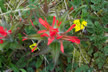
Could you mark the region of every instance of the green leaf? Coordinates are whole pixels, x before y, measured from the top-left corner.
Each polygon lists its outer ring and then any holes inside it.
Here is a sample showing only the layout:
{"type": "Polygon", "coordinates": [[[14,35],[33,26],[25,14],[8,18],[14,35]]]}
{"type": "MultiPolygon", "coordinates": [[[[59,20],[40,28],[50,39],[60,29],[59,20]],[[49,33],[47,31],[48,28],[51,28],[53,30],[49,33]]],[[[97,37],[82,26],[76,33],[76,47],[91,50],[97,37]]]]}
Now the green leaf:
{"type": "Polygon", "coordinates": [[[73,68],[78,68],[78,63],[74,62],[76,63],[73,63],[73,68]]]}
{"type": "Polygon", "coordinates": [[[68,41],[65,41],[63,42],[64,46],[63,44],[64,48],[64,52],[67,54],[71,55],[72,51],[73,53],[74,48],[72,47],[74,47],[72,43],[68,41]]]}
{"type": "Polygon", "coordinates": [[[51,51],[52,55],[55,65],[57,64],[57,61],[59,57],[60,53],[60,46],[58,42],[54,42],[50,44],[51,51]]]}
{"type": "Polygon", "coordinates": [[[104,53],[107,57],[108,55],[108,46],[104,47],[104,53]]]}
{"type": "Polygon", "coordinates": [[[32,67],[28,67],[27,70],[27,72],[34,72],[33,68],[32,67]]]}
{"type": "Polygon", "coordinates": [[[89,67],[87,65],[83,65],[81,66],[74,71],[76,72],[88,72],[89,67]]]}
{"type": "Polygon", "coordinates": [[[9,65],[11,69],[15,72],[19,72],[18,68],[13,64],[11,62],[9,65]]]}
{"type": "Polygon", "coordinates": [[[0,0],[0,7],[4,13],[5,11],[6,13],[6,9],[4,5],[4,0],[0,0]]]}
{"type": "Polygon", "coordinates": [[[21,71],[22,72],[28,72],[24,69],[20,69],[21,71]]]}
{"type": "Polygon", "coordinates": [[[43,61],[41,58],[38,58],[36,62],[36,68],[38,69],[41,65],[43,61]]]}
{"type": "Polygon", "coordinates": [[[75,18],[78,13],[79,11],[80,13],[80,10],[86,7],[87,7],[87,5],[83,5],[79,7],[80,8],[75,9],[75,14],[74,12],[73,18],[75,18]]]}
{"type": "Polygon", "coordinates": [[[85,72],[90,68],[86,65],[83,65],[79,68],[81,68],[81,71],[85,72]]]}
{"type": "Polygon", "coordinates": [[[0,50],[4,50],[2,49],[5,48],[8,44],[10,42],[5,42],[2,44],[0,44],[0,50]]]}
{"type": "Polygon", "coordinates": [[[20,67],[21,68],[26,66],[28,60],[25,60],[27,59],[23,56],[20,58],[19,59],[16,63],[17,67],[20,67]]]}
{"type": "Polygon", "coordinates": [[[0,69],[2,66],[2,60],[0,58],[0,69]]]}
{"type": "Polygon", "coordinates": [[[94,58],[98,57],[99,56],[99,52],[97,52],[94,54],[94,58]]]}
{"type": "Polygon", "coordinates": [[[47,66],[47,70],[51,70],[49,71],[53,70],[54,66],[53,63],[51,63],[47,66]]]}
{"type": "Polygon", "coordinates": [[[94,2],[92,3],[97,4],[101,2],[103,0],[91,0],[91,2],[94,2]]]}
{"type": "Polygon", "coordinates": [[[70,1],[71,6],[74,6],[72,5],[79,7],[77,6],[81,5],[81,0],[73,0],[75,1],[70,1]]]}
{"type": "Polygon", "coordinates": [[[103,65],[103,63],[98,63],[98,68],[101,69],[103,65]]]}
{"type": "Polygon", "coordinates": [[[68,64],[67,69],[66,67],[66,72],[69,72],[71,70],[72,66],[72,64],[68,64]]]}
{"type": "Polygon", "coordinates": [[[93,48],[89,48],[88,53],[90,55],[92,55],[93,51],[93,48]]]}
{"type": "Polygon", "coordinates": [[[82,19],[88,15],[87,9],[82,9],[81,19],[82,17],[82,19]]]}
{"type": "Polygon", "coordinates": [[[10,44],[10,47],[9,48],[13,50],[16,49],[20,49],[20,47],[21,45],[16,42],[12,42],[8,44],[10,44]]]}
{"type": "MultiPolygon", "coordinates": [[[[103,14],[105,15],[102,17],[102,21],[104,25],[107,25],[108,23],[108,19],[107,21],[108,17],[108,12],[103,14]]],[[[107,4],[108,4],[108,3],[107,2],[107,4]]]]}
{"type": "Polygon", "coordinates": [[[36,25],[39,23],[36,21],[34,21],[33,24],[36,25]]]}
{"type": "Polygon", "coordinates": [[[69,11],[65,12],[59,20],[59,21],[63,21],[62,22],[60,26],[60,31],[63,31],[65,26],[66,20],[67,17],[69,12],[67,12],[69,11]]]}
{"type": "Polygon", "coordinates": [[[21,45],[23,43],[22,38],[22,36],[19,32],[18,37],[19,38],[21,45]]]}
{"type": "Polygon", "coordinates": [[[77,72],[81,72],[81,70],[82,69],[78,68],[74,71],[77,72]]]}
{"type": "Polygon", "coordinates": [[[44,40],[46,38],[39,36],[42,34],[31,34],[33,35],[25,36],[29,39],[33,39],[40,40],[44,40]]]}

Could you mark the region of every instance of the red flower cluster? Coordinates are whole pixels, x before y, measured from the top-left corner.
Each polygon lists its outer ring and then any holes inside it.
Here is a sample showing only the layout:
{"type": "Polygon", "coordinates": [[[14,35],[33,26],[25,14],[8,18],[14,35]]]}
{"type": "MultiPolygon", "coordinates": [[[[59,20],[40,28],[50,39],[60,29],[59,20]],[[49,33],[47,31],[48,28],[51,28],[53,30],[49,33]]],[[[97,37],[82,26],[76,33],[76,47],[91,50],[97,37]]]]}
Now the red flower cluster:
{"type": "Polygon", "coordinates": [[[12,33],[11,30],[6,31],[8,30],[6,29],[4,29],[1,25],[0,27],[0,44],[4,43],[3,42],[3,37],[4,39],[7,35],[12,33]]]}
{"type": "MultiPolygon", "coordinates": [[[[62,33],[59,32],[59,29],[58,29],[61,24],[62,23],[57,20],[56,19],[54,15],[52,25],[51,27],[46,20],[47,19],[43,20],[42,18],[39,18],[40,25],[41,23],[46,29],[45,30],[41,30],[36,33],[41,34],[41,37],[48,37],[48,45],[50,45],[55,39],[59,40],[59,41],[61,45],[61,49],[62,53],[64,53],[63,40],[65,40],[73,42],[79,44],[80,42],[80,41],[77,37],[73,36],[67,36],[66,33],[67,33],[73,29],[76,25],[74,23],[66,32],[62,33]],[[55,25],[56,27],[57,28],[54,27],[55,25]],[[56,21],[56,26],[55,24],[56,21]]],[[[36,47],[32,50],[33,53],[33,51],[36,47]]]]}

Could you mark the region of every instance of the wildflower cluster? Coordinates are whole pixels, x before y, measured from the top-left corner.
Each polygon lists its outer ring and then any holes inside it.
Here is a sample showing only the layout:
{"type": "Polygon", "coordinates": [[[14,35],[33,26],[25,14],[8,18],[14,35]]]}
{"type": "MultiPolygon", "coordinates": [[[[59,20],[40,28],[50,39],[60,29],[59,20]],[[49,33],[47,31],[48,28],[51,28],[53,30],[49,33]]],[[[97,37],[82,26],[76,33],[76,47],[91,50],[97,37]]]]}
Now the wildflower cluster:
{"type": "Polygon", "coordinates": [[[74,20],[73,23],[76,24],[75,28],[75,32],[79,31],[85,28],[86,25],[87,27],[87,22],[83,20],[81,23],[79,19],[76,20],[74,20]]]}
{"type": "MultiPolygon", "coordinates": [[[[40,25],[41,23],[45,28],[45,30],[41,30],[36,33],[41,34],[40,36],[43,37],[47,37],[48,39],[48,45],[49,45],[56,39],[60,42],[61,46],[61,52],[64,53],[63,40],[65,40],[73,42],[79,44],[80,42],[80,40],[75,36],[69,36],[65,34],[67,33],[73,29],[76,25],[77,24],[72,24],[70,28],[65,32],[61,33],[59,30],[59,28],[62,22],[60,22],[57,20],[56,19],[54,15],[53,19],[52,26],[49,24],[48,23],[45,18],[45,20],[44,20],[41,18],[39,18],[40,25]],[[56,26],[55,24],[56,22],[56,26]]],[[[37,46],[37,44],[32,51],[33,52],[37,46]]]]}
{"type": "Polygon", "coordinates": [[[5,39],[8,35],[9,34],[13,33],[11,31],[11,30],[4,29],[1,25],[0,28],[0,44],[1,44],[5,41],[2,39],[5,39]]]}

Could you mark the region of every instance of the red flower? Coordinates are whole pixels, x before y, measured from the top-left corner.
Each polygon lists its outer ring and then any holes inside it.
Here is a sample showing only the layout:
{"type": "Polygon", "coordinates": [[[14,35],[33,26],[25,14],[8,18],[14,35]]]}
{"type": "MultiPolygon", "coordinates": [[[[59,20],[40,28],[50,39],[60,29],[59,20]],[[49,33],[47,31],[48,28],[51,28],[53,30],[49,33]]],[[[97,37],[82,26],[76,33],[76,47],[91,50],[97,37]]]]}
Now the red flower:
{"type": "Polygon", "coordinates": [[[58,31],[58,28],[54,28],[55,23],[56,19],[55,16],[53,18],[52,26],[49,25],[45,18],[45,21],[43,19],[39,18],[39,22],[40,22],[40,24],[42,24],[46,29],[45,30],[41,30],[37,32],[39,34],[41,33],[42,34],[41,37],[48,37],[48,45],[50,45],[53,41],[57,35],[59,31],[58,31]],[[48,33],[46,33],[47,31],[48,33]],[[48,34],[49,33],[49,34],[48,34]]]}
{"type": "Polygon", "coordinates": [[[64,36],[60,39],[69,41],[79,44],[80,42],[80,40],[75,36],[64,36]]]}
{"type": "Polygon", "coordinates": [[[39,18],[39,22],[48,30],[49,30],[50,26],[47,22],[45,18],[45,22],[42,18],[39,18]]]}
{"type": "Polygon", "coordinates": [[[22,41],[24,41],[28,39],[23,37],[21,37],[23,38],[22,41]]]}
{"type": "Polygon", "coordinates": [[[1,25],[0,27],[0,32],[1,36],[5,36],[3,37],[7,36],[6,28],[5,30],[1,25]]]}
{"type": "MultiPolygon", "coordinates": [[[[56,19],[54,15],[52,25],[51,27],[46,20],[45,18],[45,22],[43,19],[39,18],[40,25],[41,23],[46,29],[45,30],[41,30],[36,33],[41,34],[41,37],[48,37],[48,45],[49,45],[55,40],[53,39],[57,39],[60,40],[61,48],[61,52],[64,53],[63,40],[65,40],[73,42],[79,44],[80,42],[80,41],[77,37],[73,36],[70,36],[64,35],[73,29],[76,25],[74,24],[65,32],[60,34],[59,30],[58,29],[62,22],[60,22],[57,20],[56,19]],[[56,28],[54,28],[55,24],[56,21],[56,28]]],[[[33,52],[34,51],[36,47],[31,51],[33,52]]]]}
{"type": "Polygon", "coordinates": [[[69,9],[72,10],[74,9],[73,6],[69,9]]]}
{"type": "Polygon", "coordinates": [[[0,44],[4,43],[3,42],[3,40],[1,40],[7,36],[7,35],[12,33],[11,30],[8,30],[8,31],[1,26],[0,27],[0,44]]]}
{"type": "Polygon", "coordinates": [[[3,40],[0,40],[0,44],[4,43],[3,42],[3,40]]]}
{"type": "Polygon", "coordinates": [[[10,30],[8,30],[8,33],[11,34],[13,32],[10,30]]]}
{"type": "Polygon", "coordinates": [[[63,43],[64,42],[60,41],[61,48],[61,52],[64,53],[64,50],[63,43]]]}

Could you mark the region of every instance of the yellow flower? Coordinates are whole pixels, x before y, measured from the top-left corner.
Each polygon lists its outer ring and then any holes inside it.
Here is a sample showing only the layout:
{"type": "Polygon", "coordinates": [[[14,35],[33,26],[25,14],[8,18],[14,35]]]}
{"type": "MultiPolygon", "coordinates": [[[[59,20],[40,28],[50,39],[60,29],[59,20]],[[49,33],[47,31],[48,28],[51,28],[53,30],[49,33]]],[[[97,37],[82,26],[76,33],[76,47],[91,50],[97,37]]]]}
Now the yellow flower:
{"type": "MultiPolygon", "coordinates": [[[[31,50],[36,46],[36,43],[33,43],[33,44],[29,46],[31,50]]],[[[39,48],[37,48],[33,51],[35,51],[39,48]]]]}
{"type": "Polygon", "coordinates": [[[84,29],[85,26],[87,26],[87,22],[85,21],[80,22],[80,20],[78,19],[76,20],[74,20],[73,23],[76,24],[75,28],[75,32],[79,31],[80,30],[84,29]]]}
{"type": "Polygon", "coordinates": [[[76,20],[74,20],[73,23],[76,24],[80,24],[80,20],[78,19],[76,20]]]}
{"type": "Polygon", "coordinates": [[[85,28],[84,27],[83,25],[76,25],[75,29],[75,33],[76,32],[85,28]]]}
{"type": "Polygon", "coordinates": [[[86,21],[82,21],[82,24],[85,26],[87,26],[87,22],[86,21]]]}

